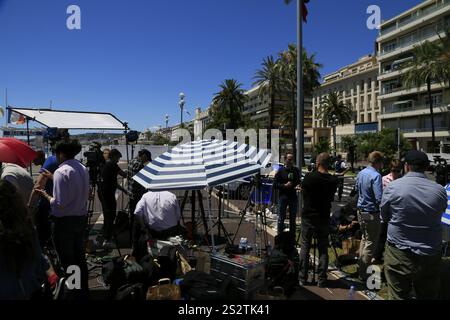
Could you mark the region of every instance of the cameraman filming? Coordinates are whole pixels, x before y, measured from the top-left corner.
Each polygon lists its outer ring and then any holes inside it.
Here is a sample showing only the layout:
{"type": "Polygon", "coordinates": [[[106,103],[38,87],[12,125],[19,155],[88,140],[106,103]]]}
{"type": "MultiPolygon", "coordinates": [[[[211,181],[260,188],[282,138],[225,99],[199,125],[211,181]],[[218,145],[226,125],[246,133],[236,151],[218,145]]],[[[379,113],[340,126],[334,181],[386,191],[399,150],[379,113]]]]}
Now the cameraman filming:
{"type": "Polygon", "coordinates": [[[109,247],[113,246],[111,242],[114,230],[114,221],[116,217],[117,204],[115,194],[118,188],[126,193],[128,192],[119,186],[117,180],[118,175],[126,178],[126,173],[117,165],[122,155],[117,149],[112,149],[109,154],[109,158],[105,163],[100,173],[101,179],[99,186],[100,200],[101,198],[104,220],[104,225],[103,234],[104,238],[103,247],[109,247]]]}

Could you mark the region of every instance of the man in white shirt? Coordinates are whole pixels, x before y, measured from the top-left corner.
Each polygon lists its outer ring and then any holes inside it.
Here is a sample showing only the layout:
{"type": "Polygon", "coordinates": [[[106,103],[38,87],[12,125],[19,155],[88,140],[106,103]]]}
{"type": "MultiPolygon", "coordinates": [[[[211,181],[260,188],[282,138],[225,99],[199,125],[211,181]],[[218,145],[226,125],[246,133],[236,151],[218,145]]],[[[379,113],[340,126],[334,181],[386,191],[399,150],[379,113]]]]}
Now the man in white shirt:
{"type": "Polygon", "coordinates": [[[143,195],[141,199],[137,204],[135,211],[135,216],[133,238],[133,256],[139,258],[146,253],[140,250],[145,250],[146,246],[146,241],[151,238],[163,240],[175,236],[184,234],[184,228],[180,225],[181,215],[179,204],[177,198],[173,193],[165,191],[157,192],[149,191],[143,195]]]}

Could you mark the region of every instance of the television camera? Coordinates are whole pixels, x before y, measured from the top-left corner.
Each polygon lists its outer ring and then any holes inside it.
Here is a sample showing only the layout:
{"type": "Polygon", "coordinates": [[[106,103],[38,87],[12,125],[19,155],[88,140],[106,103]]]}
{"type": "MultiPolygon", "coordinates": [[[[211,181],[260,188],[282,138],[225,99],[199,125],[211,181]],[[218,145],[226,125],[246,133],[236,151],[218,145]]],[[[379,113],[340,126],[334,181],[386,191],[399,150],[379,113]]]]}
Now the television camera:
{"type": "Polygon", "coordinates": [[[434,163],[436,164],[434,169],[436,180],[437,183],[443,186],[446,186],[449,180],[448,169],[448,165],[447,161],[437,154],[435,157],[434,155],[434,163]]]}
{"type": "Polygon", "coordinates": [[[97,142],[92,142],[89,146],[88,152],[87,150],[83,155],[86,159],[86,166],[89,171],[90,180],[91,184],[95,185],[97,183],[99,176],[101,172],[101,167],[104,163],[103,154],[101,150],[101,144],[97,142]]]}

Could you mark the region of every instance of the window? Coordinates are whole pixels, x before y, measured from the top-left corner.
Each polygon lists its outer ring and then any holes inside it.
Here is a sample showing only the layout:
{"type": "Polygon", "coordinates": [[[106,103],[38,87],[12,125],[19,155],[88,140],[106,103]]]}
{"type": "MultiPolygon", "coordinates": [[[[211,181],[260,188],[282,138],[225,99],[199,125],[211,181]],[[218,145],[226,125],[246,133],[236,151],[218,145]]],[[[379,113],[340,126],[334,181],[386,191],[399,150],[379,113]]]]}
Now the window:
{"type": "Polygon", "coordinates": [[[364,114],[361,114],[360,117],[360,123],[364,123],[364,114]]]}
{"type": "MultiPolygon", "coordinates": [[[[442,93],[432,94],[432,102],[434,107],[439,106],[441,106],[443,101],[442,100],[442,93]]],[[[429,106],[429,99],[427,95],[425,98],[425,105],[429,106]]]]}
{"type": "Polygon", "coordinates": [[[407,46],[411,44],[416,41],[418,37],[417,36],[417,32],[413,32],[409,34],[400,38],[399,41],[399,46],[402,47],[407,46]]]}
{"type": "Polygon", "coordinates": [[[368,80],[368,89],[371,90],[372,86],[372,80],[370,77],[368,80]]]}
{"type": "Polygon", "coordinates": [[[372,114],[370,113],[368,113],[368,122],[372,122],[372,114]]]}
{"type": "Polygon", "coordinates": [[[396,40],[389,42],[383,45],[382,46],[382,53],[387,53],[393,51],[397,48],[397,44],[396,40]]]}
{"type": "Polygon", "coordinates": [[[375,123],[377,120],[378,122],[379,112],[376,112],[375,115],[375,120],[374,118],[375,123]]]}

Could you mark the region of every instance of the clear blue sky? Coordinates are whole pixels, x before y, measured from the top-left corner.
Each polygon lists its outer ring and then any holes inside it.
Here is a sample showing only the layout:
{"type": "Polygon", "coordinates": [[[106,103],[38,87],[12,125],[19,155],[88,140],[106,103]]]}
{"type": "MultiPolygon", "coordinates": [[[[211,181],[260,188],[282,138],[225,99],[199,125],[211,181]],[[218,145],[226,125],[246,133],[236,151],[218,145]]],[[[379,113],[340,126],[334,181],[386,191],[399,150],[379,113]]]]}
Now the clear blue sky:
{"type": "MultiPolygon", "coordinates": [[[[0,105],[4,104],[4,90],[8,88],[9,104],[18,107],[48,107],[51,99],[55,109],[84,110],[111,112],[137,130],[164,124],[164,114],[169,113],[170,124],[179,123],[178,93],[182,91],[186,94],[186,106],[193,116],[195,106],[207,107],[223,79],[236,78],[246,90],[251,87],[253,74],[265,56],[275,55],[291,42],[296,42],[296,8],[294,3],[287,7],[282,0],[173,0],[169,1],[143,0],[112,1],[108,0],[0,0],[0,105]],[[66,9],[72,3],[81,7],[82,31],[69,31],[66,27],[66,9]]],[[[305,28],[304,45],[308,51],[317,53],[317,61],[323,64],[322,76],[373,52],[378,31],[366,29],[367,7],[373,4],[380,5],[382,12],[382,18],[386,20],[421,2],[420,0],[311,0],[309,4],[309,21],[305,28]]]]}

